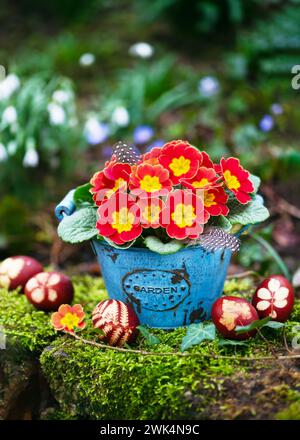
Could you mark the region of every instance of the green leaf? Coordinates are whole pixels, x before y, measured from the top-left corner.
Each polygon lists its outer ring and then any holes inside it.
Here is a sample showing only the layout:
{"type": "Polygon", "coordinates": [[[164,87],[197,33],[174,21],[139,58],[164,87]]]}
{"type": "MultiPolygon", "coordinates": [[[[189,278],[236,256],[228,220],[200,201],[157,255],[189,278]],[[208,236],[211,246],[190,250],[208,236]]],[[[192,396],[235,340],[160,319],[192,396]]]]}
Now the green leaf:
{"type": "Polygon", "coordinates": [[[260,235],[255,233],[254,233],[250,235],[252,236],[251,237],[258,242],[261,246],[265,248],[265,249],[273,259],[276,263],[286,278],[290,280],[290,275],[289,270],[285,263],[273,246],[260,235]]]}
{"type": "Polygon", "coordinates": [[[225,339],[220,339],[218,345],[221,346],[219,347],[228,345],[233,346],[246,346],[247,344],[246,342],[237,340],[225,339]]]}
{"type": "Polygon", "coordinates": [[[284,327],[285,325],[286,324],[281,322],[275,321],[270,321],[268,322],[262,326],[264,327],[268,327],[274,329],[279,329],[284,327]]]}
{"type": "Polygon", "coordinates": [[[240,334],[252,331],[253,330],[258,329],[264,326],[272,320],[272,318],[268,316],[269,317],[264,318],[260,320],[256,320],[245,326],[237,326],[235,329],[236,333],[240,334]]]}
{"type": "Polygon", "coordinates": [[[152,251],[160,254],[163,255],[176,253],[178,251],[183,247],[183,243],[181,241],[177,240],[174,239],[167,243],[166,244],[161,241],[158,237],[152,236],[150,236],[145,238],[144,242],[147,248],[152,251]]]}
{"type": "Polygon", "coordinates": [[[92,195],[89,191],[91,187],[92,187],[90,183],[87,183],[78,187],[77,187],[74,193],[73,199],[77,209],[78,209],[88,204],[94,206],[94,202],[92,196],[92,195]]]}
{"type": "Polygon", "coordinates": [[[250,179],[252,182],[254,186],[254,194],[256,194],[259,188],[261,183],[261,179],[257,176],[252,174],[250,174],[250,179]]]}
{"type": "Polygon", "coordinates": [[[264,205],[263,198],[259,195],[255,195],[251,201],[246,205],[242,205],[235,200],[232,200],[228,206],[230,210],[227,220],[229,220],[232,225],[237,224],[247,225],[254,224],[261,222],[265,220],[269,217],[269,213],[268,209],[264,205]]]}
{"type": "Polygon", "coordinates": [[[191,347],[200,343],[205,340],[214,340],[216,335],[216,329],[214,324],[209,324],[205,325],[202,323],[197,324],[191,324],[188,328],[186,336],[182,339],[181,350],[183,353],[187,349],[191,347]]]}
{"type": "Polygon", "coordinates": [[[213,226],[221,228],[228,232],[231,230],[232,226],[229,220],[224,216],[220,215],[221,216],[211,217],[210,221],[210,225],[213,226]]]}
{"type": "Polygon", "coordinates": [[[86,208],[83,208],[76,211],[70,216],[65,216],[58,226],[58,234],[61,239],[67,242],[72,243],[78,243],[89,240],[96,236],[98,232],[95,226],[97,219],[97,209],[90,207],[86,208]]]}
{"type": "Polygon", "coordinates": [[[159,338],[150,332],[149,331],[147,327],[140,325],[137,328],[147,341],[149,345],[155,345],[160,343],[160,342],[159,338]]]}
{"type": "Polygon", "coordinates": [[[126,243],[123,245],[118,245],[107,237],[103,237],[106,242],[111,246],[117,249],[127,249],[131,247],[135,242],[135,240],[130,241],[126,243]]]}

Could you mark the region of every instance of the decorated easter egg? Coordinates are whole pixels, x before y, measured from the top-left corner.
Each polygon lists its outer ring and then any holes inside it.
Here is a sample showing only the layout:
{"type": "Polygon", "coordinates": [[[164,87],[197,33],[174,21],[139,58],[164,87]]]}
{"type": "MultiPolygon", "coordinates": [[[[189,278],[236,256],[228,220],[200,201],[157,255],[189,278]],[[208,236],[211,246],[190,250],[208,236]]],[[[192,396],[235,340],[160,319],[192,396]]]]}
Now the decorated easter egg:
{"type": "Polygon", "coordinates": [[[292,286],[286,278],[280,275],[272,275],[264,280],[258,287],[253,297],[252,303],[258,312],[259,316],[262,318],[269,316],[274,320],[282,322],[286,321],[289,317],[293,308],[294,302],[294,291],[292,286]]]}
{"type": "Polygon", "coordinates": [[[224,296],[215,301],[212,308],[212,319],[217,329],[225,338],[242,340],[243,339],[247,339],[255,334],[255,331],[239,334],[235,330],[237,326],[244,326],[248,325],[252,322],[259,319],[256,309],[247,301],[241,298],[230,296],[224,296]]]}
{"type": "Polygon", "coordinates": [[[26,283],[25,292],[27,298],[37,309],[45,311],[55,311],[63,304],[70,304],[73,299],[74,290],[73,285],[69,278],[64,274],[56,272],[42,272],[34,276],[26,283]]]}
{"type": "Polygon", "coordinates": [[[137,327],[139,324],[139,320],[132,307],[118,300],[104,300],[97,305],[92,314],[92,321],[95,328],[102,330],[103,334],[99,335],[100,339],[112,346],[122,346],[126,343],[129,343],[134,341],[137,335],[137,327]]]}
{"type": "Polygon", "coordinates": [[[15,289],[18,287],[24,288],[25,284],[31,277],[40,272],[43,271],[43,267],[38,261],[30,257],[26,256],[15,256],[5,259],[0,265],[0,287],[5,287],[11,290],[15,289]]]}

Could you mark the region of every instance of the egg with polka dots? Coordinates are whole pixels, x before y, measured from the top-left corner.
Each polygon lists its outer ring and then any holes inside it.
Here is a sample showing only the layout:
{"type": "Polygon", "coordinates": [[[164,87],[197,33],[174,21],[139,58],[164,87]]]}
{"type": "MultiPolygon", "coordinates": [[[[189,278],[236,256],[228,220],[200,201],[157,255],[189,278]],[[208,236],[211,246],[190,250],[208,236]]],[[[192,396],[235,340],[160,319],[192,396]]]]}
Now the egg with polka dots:
{"type": "Polygon", "coordinates": [[[33,306],[39,310],[48,311],[55,311],[63,304],[69,304],[73,301],[74,291],[73,284],[67,276],[61,273],[55,272],[43,272],[37,274],[28,281],[25,286],[25,294],[28,300],[33,306]]]}

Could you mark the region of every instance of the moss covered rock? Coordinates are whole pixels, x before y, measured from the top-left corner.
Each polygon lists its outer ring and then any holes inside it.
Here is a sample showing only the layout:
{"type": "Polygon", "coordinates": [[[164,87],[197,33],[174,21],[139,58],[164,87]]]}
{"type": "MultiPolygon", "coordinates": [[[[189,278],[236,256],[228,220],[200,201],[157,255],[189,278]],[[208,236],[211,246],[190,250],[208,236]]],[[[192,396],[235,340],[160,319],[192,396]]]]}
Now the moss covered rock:
{"type": "MultiPolygon", "coordinates": [[[[0,352],[0,418],[10,418],[16,414],[21,418],[40,417],[41,411],[44,418],[137,419],[158,419],[181,418],[193,419],[238,418],[297,418],[300,400],[300,389],[299,360],[274,361],[263,358],[278,353],[287,354],[284,346],[282,330],[263,329],[255,338],[236,346],[220,345],[220,339],[203,342],[189,350],[190,356],[164,354],[178,352],[186,329],[167,331],[152,330],[160,340],[159,344],[151,346],[141,335],[131,348],[155,353],[151,355],[109,350],[90,345],[62,333],[56,333],[51,327],[48,314],[37,311],[26,300],[25,296],[15,292],[7,292],[3,288],[0,292],[0,323],[7,335],[7,349],[0,352]],[[28,393],[44,400],[45,386],[43,379],[49,384],[52,397],[42,404],[44,411],[40,410],[41,402],[37,402],[29,417],[25,403],[20,416],[20,402],[29,402],[28,393]],[[243,358],[256,357],[262,359],[254,362],[243,358]],[[41,386],[41,369],[43,374],[41,386]]],[[[89,277],[74,277],[75,302],[83,305],[88,317],[96,304],[107,297],[102,280],[89,277]]],[[[254,289],[250,280],[226,282],[225,293],[249,298],[254,289]]],[[[286,327],[288,343],[295,335],[295,327],[300,321],[300,302],[297,300],[293,314],[286,327]]],[[[88,318],[88,325],[81,335],[89,341],[98,341],[97,336],[91,327],[91,323],[88,318]]]]}
{"type": "MultiPolygon", "coordinates": [[[[6,345],[6,349],[0,349],[0,419],[11,418],[30,418],[38,415],[40,408],[40,400],[44,398],[45,390],[45,384],[40,376],[39,356],[42,350],[62,334],[56,333],[50,324],[50,314],[38,311],[28,302],[25,296],[17,291],[9,292],[5,289],[0,289],[0,323],[1,343],[6,345]]],[[[75,293],[74,301],[84,305],[87,312],[91,311],[97,302],[106,297],[102,279],[94,279],[90,277],[82,277],[79,279],[74,277],[75,293]]]]}
{"type": "MultiPolygon", "coordinates": [[[[40,360],[44,373],[48,380],[52,391],[63,412],[74,417],[97,419],[159,419],[182,418],[196,419],[219,418],[275,418],[279,410],[290,405],[288,393],[284,393],[282,388],[295,391],[296,398],[300,376],[295,369],[295,361],[283,361],[281,365],[286,374],[277,375],[279,370],[277,361],[263,359],[275,353],[285,352],[281,331],[266,329],[259,335],[242,345],[232,346],[220,346],[220,339],[210,342],[204,342],[189,350],[190,356],[164,355],[162,353],[179,352],[181,341],[187,330],[182,328],[170,332],[153,330],[160,340],[159,344],[151,346],[141,336],[132,348],[157,353],[152,355],[119,352],[92,346],[68,336],[58,339],[42,353],[40,360]],[[259,357],[261,361],[244,361],[245,357],[259,357]],[[257,396],[254,392],[257,382],[262,392],[257,396]],[[276,389],[277,380],[281,388],[276,389]],[[255,398],[260,399],[259,406],[255,398]],[[275,380],[270,384],[272,376],[275,380]],[[265,402],[263,389],[266,393],[265,402]]],[[[226,293],[235,294],[242,289],[247,297],[252,287],[244,281],[240,283],[232,281],[226,285],[226,293]]],[[[298,302],[288,328],[292,328],[299,318],[300,306],[298,302]]],[[[94,333],[88,328],[83,334],[85,339],[92,341],[97,339],[94,333]]]]}

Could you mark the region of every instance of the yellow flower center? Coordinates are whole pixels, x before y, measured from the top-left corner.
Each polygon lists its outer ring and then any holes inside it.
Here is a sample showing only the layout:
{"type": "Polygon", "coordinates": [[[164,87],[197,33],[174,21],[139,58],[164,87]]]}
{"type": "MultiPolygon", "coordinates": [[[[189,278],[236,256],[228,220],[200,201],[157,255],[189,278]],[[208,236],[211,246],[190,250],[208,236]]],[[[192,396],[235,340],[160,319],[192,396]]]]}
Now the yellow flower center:
{"type": "Polygon", "coordinates": [[[140,181],[140,188],[147,192],[152,192],[159,191],[162,187],[158,177],[157,176],[153,176],[147,175],[140,181]]]}
{"type": "Polygon", "coordinates": [[[145,220],[149,223],[154,223],[158,221],[160,212],[160,208],[161,207],[152,205],[150,206],[146,206],[143,211],[142,215],[145,220]]]}
{"type": "Polygon", "coordinates": [[[207,178],[203,178],[199,181],[194,181],[192,184],[193,187],[196,188],[202,188],[206,186],[209,182],[207,178]]]}
{"type": "Polygon", "coordinates": [[[118,233],[127,232],[131,230],[134,222],[134,214],[129,212],[128,207],[124,207],[119,210],[121,211],[116,211],[112,213],[112,228],[117,229],[118,233]]]}
{"type": "Polygon", "coordinates": [[[176,177],[177,175],[177,177],[187,173],[190,169],[190,165],[191,161],[183,156],[178,157],[180,158],[173,158],[169,166],[169,167],[173,172],[176,177]]]}
{"type": "Polygon", "coordinates": [[[174,211],[171,215],[172,220],[174,221],[179,228],[184,228],[188,226],[192,226],[193,223],[196,218],[196,215],[194,211],[194,207],[191,205],[185,205],[182,203],[178,203],[174,211]]]}
{"type": "Polygon", "coordinates": [[[68,312],[61,320],[61,324],[71,330],[78,326],[79,322],[79,317],[75,314],[68,312]]]}
{"type": "Polygon", "coordinates": [[[126,188],[127,184],[127,183],[124,179],[120,178],[118,178],[115,182],[115,184],[113,188],[106,192],[106,196],[109,198],[120,188],[122,187],[126,188]]]}
{"type": "Polygon", "coordinates": [[[241,185],[238,179],[234,174],[233,176],[229,170],[226,170],[223,174],[228,188],[231,189],[235,189],[235,190],[239,189],[241,185]]]}
{"type": "Polygon", "coordinates": [[[214,200],[215,200],[215,195],[206,191],[204,194],[204,205],[205,207],[209,207],[217,204],[214,200]]]}

